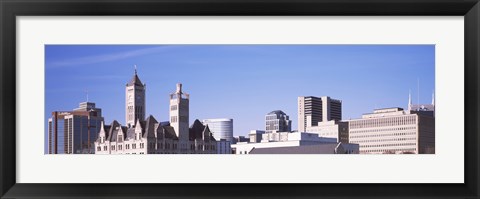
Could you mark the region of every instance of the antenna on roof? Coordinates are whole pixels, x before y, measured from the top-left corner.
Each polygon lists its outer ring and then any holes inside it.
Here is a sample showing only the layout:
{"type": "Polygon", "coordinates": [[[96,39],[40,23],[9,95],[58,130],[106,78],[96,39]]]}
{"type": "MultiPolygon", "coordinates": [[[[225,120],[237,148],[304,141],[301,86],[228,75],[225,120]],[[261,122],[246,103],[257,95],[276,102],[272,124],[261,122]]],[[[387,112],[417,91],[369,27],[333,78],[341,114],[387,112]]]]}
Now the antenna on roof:
{"type": "Polygon", "coordinates": [[[410,110],[411,108],[411,90],[409,90],[409,96],[408,101],[408,105],[407,109],[410,110]]]}
{"type": "Polygon", "coordinates": [[[417,76],[417,107],[420,103],[419,102],[420,93],[419,95],[420,89],[419,91],[420,85],[419,87],[420,82],[419,84],[419,79],[417,76]]]}
{"type": "Polygon", "coordinates": [[[432,105],[435,105],[435,95],[433,89],[432,92],[432,105]]]}
{"type": "Polygon", "coordinates": [[[136,76],[137,74],[137,65],[134,65],[134,70],[136,76]]]}
{"type": "Polygon", "coordinates": [[[88,89],[85,90],[86,96],[86,102],[90,101],[89,100],[88,89]]]}

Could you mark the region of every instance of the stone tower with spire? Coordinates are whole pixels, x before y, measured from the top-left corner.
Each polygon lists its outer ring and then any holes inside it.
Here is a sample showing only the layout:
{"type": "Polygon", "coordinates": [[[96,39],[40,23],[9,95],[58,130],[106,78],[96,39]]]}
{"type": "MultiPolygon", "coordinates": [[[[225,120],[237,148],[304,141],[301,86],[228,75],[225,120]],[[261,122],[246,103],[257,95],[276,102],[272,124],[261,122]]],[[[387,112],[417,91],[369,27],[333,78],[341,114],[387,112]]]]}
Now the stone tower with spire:
{"type": "Polygon", "coordinates": [[[176,91],[170,95],[170,124],[173,128],[179,140],[179,146],[180,150],[187,150],[189,146],[187,146],[189,139],[189,94],[182,92],[182,83],[177,83],[176,87],[176,91]]]}
{"type": "Polygon", "coordinates": [[[126,125],[129,127],[134,127],[137,121],[142,121],[145,119],[146,101],[145,94],[146,96],[146,85],[141,82],[137,74],[137,70],[135,65],[134,74],[132,78],[126,85],[126,103],[125,107],[126,119],[126,125]]]}

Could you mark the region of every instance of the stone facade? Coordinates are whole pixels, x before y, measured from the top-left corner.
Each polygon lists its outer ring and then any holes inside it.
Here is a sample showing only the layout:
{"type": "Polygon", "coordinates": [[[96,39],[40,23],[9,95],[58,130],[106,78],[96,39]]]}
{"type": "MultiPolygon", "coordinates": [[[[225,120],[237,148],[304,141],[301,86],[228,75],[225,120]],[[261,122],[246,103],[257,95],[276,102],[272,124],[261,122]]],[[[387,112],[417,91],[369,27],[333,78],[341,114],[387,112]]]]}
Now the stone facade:
{"type": "Polygon", "coordinates": [[[151,114],[148,118],[144,119],[145,109],[145,84],[142,84],[135,69],[135,73],[132,79],[126,86],[126,127],[114,120],[110,125],[106,125],[102,122],[100,131],[95,142],[95,153],[98,154],[217,154],[217,142],[208,126],[202,124],[199,120],[195,120],[192,125],[188,128],[189,118],[189,95],[181,91],[182,84],[177,84],[177,88],[176,92],[170,95],[170,122],[158,122],[151,114]],[[132,118],[135,119],[133,123],[132,118]]]}

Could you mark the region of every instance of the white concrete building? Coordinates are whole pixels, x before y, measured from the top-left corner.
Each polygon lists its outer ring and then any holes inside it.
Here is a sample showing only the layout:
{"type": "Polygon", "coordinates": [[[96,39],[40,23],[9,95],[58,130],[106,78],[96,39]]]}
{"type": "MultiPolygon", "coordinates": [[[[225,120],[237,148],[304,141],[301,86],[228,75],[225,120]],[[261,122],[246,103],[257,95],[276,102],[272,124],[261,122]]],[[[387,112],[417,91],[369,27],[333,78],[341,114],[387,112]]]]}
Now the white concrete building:
{"type": "Polygon", "coordinates": [[[323,122],[318,122],[317,126],[312,126],[306,127],[306,132],[311,133],[315,133],[322,137],[333,138],[337,139],[338,142],[348,143],[345,139],[341,139],[340,135],[347,133],[348,133],[348,122],[333,120],[329,121],[323,122]]]}
{"type": "Polygon", "coordinates": [[[253,143],[257,143],[261,142],[262,138],[262,135],[265,134],[265,131],[261,130],[251,130],[248,135],[249,139],[249,142],[253,143]]]}
{"type": "Polygon", "coordinates": [[[273,133],[268,133],[262,134],[262,139],[260,143],[239,142],[231,146],[235,154],[247,154],[254,148],[263,148],[282,147],[312,145],[324,143],[336,143],[336,139],[332,138],[323,138],[318,136],[318,134],[311,133],[297,132],[275,132],[273,133]]]}
{"type": "Polygon", "coordinates": [[[361,119],[357,119],[349,120],[349,131],[348,135],[349,143],[356,143],[360,145],[360,153],[367,154],[398,153],[435,153],[435,118],[426,114],[406,111],[400,108],[387,108],[383,109],[377,109],[372,113],[363,115],[361,119]]]}

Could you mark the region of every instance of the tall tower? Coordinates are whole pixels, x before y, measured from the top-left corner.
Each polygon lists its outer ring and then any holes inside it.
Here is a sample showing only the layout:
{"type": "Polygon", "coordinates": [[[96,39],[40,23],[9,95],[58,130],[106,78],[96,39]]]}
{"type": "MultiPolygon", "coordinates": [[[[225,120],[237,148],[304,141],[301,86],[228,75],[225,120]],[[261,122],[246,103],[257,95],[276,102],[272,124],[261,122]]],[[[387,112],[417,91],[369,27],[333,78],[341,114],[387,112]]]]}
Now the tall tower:
{"type": "Polygon", "coordinates": [[[146,93],[146,85],[142,83],[137,75],[136,65],[135,68],[134,75],[128,84],[126,84],[126,105],[125,109],[126,115],[126,125],[129,127],[133,127],[136,123],[137,120],[143,121],[145,119],[146,101],[145,95],[146,93]]]}
{"type": "Polygon", "coordinates": [[[177,82],[176,87],[176,92],[171,94],[170,95],[170,124],[174,129],[176,134],[179,139],[180,145],[180,149],[187,149],[187,144],[189,140],[189,94],[182,92],[182,84],[177,82]]]}
{"type": "Polygon", "coordinates": [[[305,132],[307,127],[318,126],[318,122],[325,122],[333,120],[340,121],[342,118],[342,100],[333,99],[327,96],[320,97],[308,96],[302,96],[298,98],[298,132],[305,132]]]}

